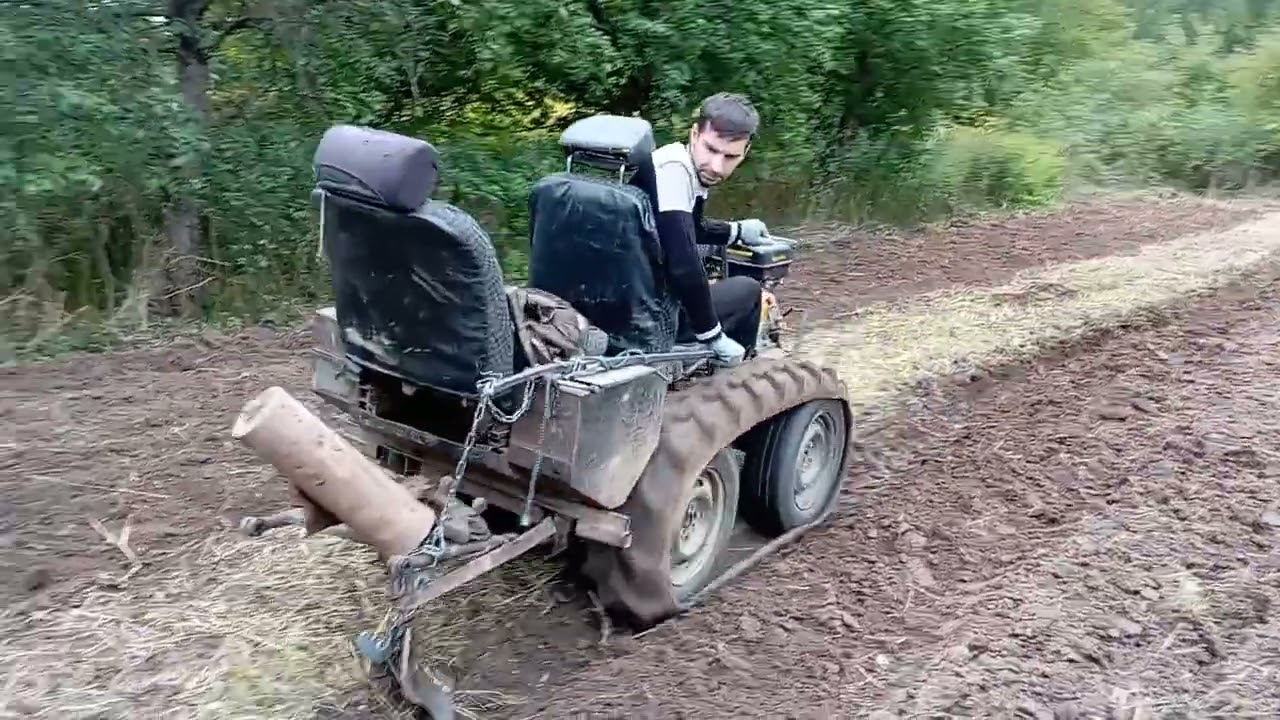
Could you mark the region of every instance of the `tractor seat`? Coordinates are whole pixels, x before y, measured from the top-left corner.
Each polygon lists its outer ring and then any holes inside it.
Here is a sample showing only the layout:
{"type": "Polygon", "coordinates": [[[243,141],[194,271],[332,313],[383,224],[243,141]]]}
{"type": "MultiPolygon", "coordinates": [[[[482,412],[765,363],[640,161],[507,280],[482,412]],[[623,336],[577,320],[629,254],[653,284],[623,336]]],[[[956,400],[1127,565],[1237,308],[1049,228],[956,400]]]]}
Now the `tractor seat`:
{"type": "Polygon", "coordinates": [[[490,238],[470,215],[457,207],[429,199],[437,184],[439,159],[436,149],[425,141],[393,133],[341,124],[325,132],[312,161],[320,194],[322,247],[330,263],[338,327],[349,359],[359,366],[453,395],[472,397],[483,374],[509,375],[515,370],[514,330],[501,272],[490,238]]]}
{"type": "Polygon", "coordinates": [[[560,296],[609,336],[609,354],[627,351],[664,352],[673,349],[680,306],[668,289],[653,209],[646,193],[622,180],[650,154],[654,145],[650,124],[641,118],[599,115],[576,121],[560,137],[569,165],[566,171],[544,177],[533,186],[529,199],[531,235],[528,285],[560,296]],[[606,172],[610,177],[596,177],[572,172],[574,162],[606,172]]]}

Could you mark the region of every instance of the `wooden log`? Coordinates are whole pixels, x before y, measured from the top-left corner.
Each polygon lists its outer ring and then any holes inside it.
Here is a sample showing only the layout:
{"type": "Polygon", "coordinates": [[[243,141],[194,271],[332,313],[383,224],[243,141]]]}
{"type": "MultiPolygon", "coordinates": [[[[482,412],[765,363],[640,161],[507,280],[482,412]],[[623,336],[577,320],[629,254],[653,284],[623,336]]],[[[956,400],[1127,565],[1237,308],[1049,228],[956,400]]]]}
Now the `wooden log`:
{"type": "Polygon", "coordinates": [[[245,404],[233,427],[232,435],[274,466],[291,484],[308,516],[306,524],[310,532],[316,532],[336,520],[346,524],[354,534],[375,548],[383,558],[410,553],[426,538],[436,521],[436,513],[387,473],[280,387],[270,387],[245,404]],[[318,516],[317,509],[332,517],[318,516]]]}

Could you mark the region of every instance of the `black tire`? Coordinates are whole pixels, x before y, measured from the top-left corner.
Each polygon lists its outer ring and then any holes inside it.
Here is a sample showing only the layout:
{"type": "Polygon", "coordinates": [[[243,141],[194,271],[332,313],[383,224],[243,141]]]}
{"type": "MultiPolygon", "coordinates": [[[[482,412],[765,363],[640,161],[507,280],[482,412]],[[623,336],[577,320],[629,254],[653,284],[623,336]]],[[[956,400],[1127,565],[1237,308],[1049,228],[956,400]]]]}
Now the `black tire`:
{"type": "Polygon", "coordinates": [[[818,399],[803,404],[754,429],[743,445],[747,455],[743,470],[740,509],[744,520],[760,533],[773,537],[817,520],[839,493],[847,467],[850,419],[844,404],[838,400],[818,399]],[[818,453],[813,461],[822,461],[824,466],[816,469],[817,476],[805,480],[799,470],[799,463],[808,448],[818,453]],[[810,428],[815,428],[818,437],[810,437],[810,428]]]}
{"type": "MultiPolygon", "coordinates": [[[[698,543],[698,565],[691,568],[685,578],[683,567],[673,563],[670,570],[674,598],[680,604],[702,589],[716,576],[719,562],[729,547],[735,528],[740,500],[740,468],[731,451],[725,448],[717,453],[686,490],[686,496],[672,511],[678,514],[690,512],[694,493],[702,500],[707,492],[719,496],[710,499],[715,517],[705,518],[715,524],[707,531],[711,536],[698,543]]],[[[696,540],[685,526],[684,520],[678,517],[675,523],[677,534],[672,543],[673,553],[678,539],[696,540]]]]}
{"type": "Polygon", "coordinates": [[[638,628],[652,627],[679,611],[683,600],[713,578],[690,577],[677,589],[672,584],[670,560],[673,539],[680,530],[685,496],[704,468],[719,468],[726,485],[739,497],[734,511],[741,507],[741,474],[728,447],[761,422],[809,401],[831,399],[844,413],[846,390],[833,371],[799,360],[762,358],[694,380],[688,387],[670,395],[664,408],[661,440],[626,502],[618,510],[631,518],[632,543],[626,549],[588,542],[581,571],[593,582],[603,605],[617,621],[638,628]]]}

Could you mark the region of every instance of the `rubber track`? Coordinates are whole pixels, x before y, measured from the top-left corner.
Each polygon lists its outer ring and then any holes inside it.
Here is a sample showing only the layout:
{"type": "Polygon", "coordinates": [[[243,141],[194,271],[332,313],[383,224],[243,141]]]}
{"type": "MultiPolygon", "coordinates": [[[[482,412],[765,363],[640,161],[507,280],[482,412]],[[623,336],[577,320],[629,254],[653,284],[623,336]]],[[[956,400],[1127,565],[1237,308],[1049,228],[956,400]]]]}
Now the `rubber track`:
{"type": "Polygon", "coordinates": [[[678,602],[669,581],[669,542],[683,516],[677,507],[683,491],[719,451],[759,423],[816,398],[847,400],[847,389],[833,370],[792,358],[759,358],[698,380],[667,398],[658,446],[627,501],[618,509],[631,517],[632,545],[627,549],[591,544],[583,566],[584,573],[595,582],[600,600],[611,615],[636,627],[651,627],[678,612],[678,602]]]}

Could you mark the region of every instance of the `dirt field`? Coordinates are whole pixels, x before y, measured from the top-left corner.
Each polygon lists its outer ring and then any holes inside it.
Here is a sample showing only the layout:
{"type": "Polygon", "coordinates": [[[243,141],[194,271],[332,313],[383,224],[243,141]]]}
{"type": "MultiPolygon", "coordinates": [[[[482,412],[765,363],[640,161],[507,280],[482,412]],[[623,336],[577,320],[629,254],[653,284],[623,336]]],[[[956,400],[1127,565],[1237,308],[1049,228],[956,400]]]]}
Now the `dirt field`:
{"type": "MultiPolygon", "coordinates": [[[[638,639],[615,638],[602,647],[591,608],[559,587],[536,561],[495,580],[505,603],[494,618],[495,599],[467,594],[466,623],[478,639],[464,664],[471,705],[494,717],[565,717],[588,711],[626,717],[827,717],[901,712],[1074,717],[1128,705],[1162,713],[1274,716],[1280,710],[1275,671],[1280,647],[1270,609],[1280,589],[1273,546],[1280,461],[1264,440],[1280,417],[1266,372],[1280,363],[1271,284],[1201,302],[1174,326],[1115,337],[1016,373],[933,394],[862,443],[841,520],[727,589],[712,606],[638,639]]],[[[396,712],[367,690],[345,648],[328,647],[320,668],[308,656],[317,642],[335,645],[381,618],[380,573],[367,557],[344,565],[329,556],[330,544],[284,538],[248,543],[227,537],[225,523],[284,504],[284,485],[227,435],[235,414],[248,396],[277,383],[309,402],[302,336],[259,332],[0,372],[1,595],[0,650],[8,660],[0,681],[0,717],[129,717],[175,707],[178,716],[256,717],[394,717],[396,712]],[[297,588],[332,578],[334,591],[358,598],[359,618],[297,588]],[[255,619],[291,606],[304,629],[255,619]],[[252,659],[270,653],[270,675],[252,659]]],[[[895,239],[847,236],[801,258],[783,300],[828,318],[876,301],[965,286],[989,286],[1036,264],[1133,252],[1141,245],[1237,224],[1258,211],[1181,201],[1133,202],[1087,204],[1062,213],[939,229],[895,239]]]]}
{"type": "Polygon", "coordinates": [[[991,286],[1003,283],[1020,270],[1076,260],[1133,253],[1145,245],[1163,242],[1187,235],[1224,229],[1257,216],[1266,205],[1245,204],[1225,205],[1183,198],[1172,198],[1154,203],[1151,199],[1095,200],[1077,203],[1059,211],[1045,211],[1007,219],[982,220],[958,219],[920,231],[893,233],[859,231],[837,232],[823,237],[824,252],[802,259],[802,279],[787,285],[784,297],[790,306],[808,308],[810,317],[817,319],[846,316],[869,303],[910,298],[921,294],[963,286],[991,286]]]}
{"type": "Polygon", "coordinates": [[[1084,343],[1059,356],[989,375],[964,388],[946,387],[862,442],[842,519],[679,622],[653,631],[629,657],[593,667],[540,709],[540,717],[726,717],[951,716],[1057,718],[1092,717],[1275,717],[1280,715],[1280,551],[1280,451],[1270,439],[1280,430],[1280,393],[1273,378],[1280,369],[1280,277],[1273,269],[1266,277],[1196,303],[1171,325],[1084,343]]]}

